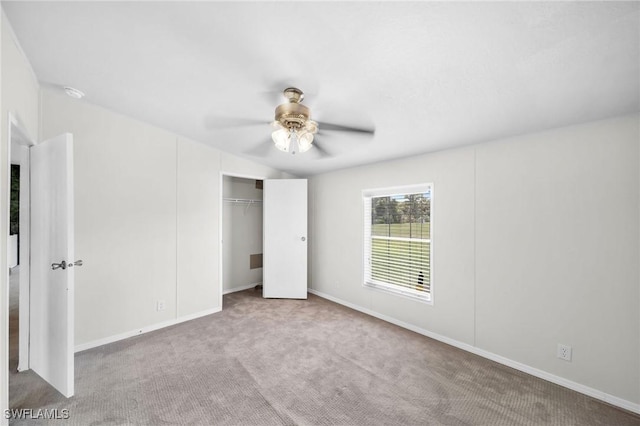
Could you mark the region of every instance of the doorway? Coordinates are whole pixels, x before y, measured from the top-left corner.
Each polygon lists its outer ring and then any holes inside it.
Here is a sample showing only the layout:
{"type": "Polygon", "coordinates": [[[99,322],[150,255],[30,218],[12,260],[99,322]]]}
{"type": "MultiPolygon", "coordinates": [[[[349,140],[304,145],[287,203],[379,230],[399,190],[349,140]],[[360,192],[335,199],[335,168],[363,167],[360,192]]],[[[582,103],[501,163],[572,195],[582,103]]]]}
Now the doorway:
{"type": "Polygon", "coordinates": [[[29,368],[30,289],[30,148],[34,143],[16,117],[10,112],[8,122],[8,138],[9,142],[8,163],[10,169],[9,210],[8,260],[8,267],[7,271],[9,287],[8,312],[8,343],[9,353],[8,364],[4,367],[8,369],[9,408],[15,407],[32,392],[49,387],[47,383],[35,374],[27,371],[29,368]],[[28,377],[37,388],[20,385],[28,377]]]}
{"type": "Polygon", "coordinates": [[[14,202],[7,205],[9,215],[17,205],[15,191],[17,186],[19,204],[17,220],[17,235],[15,224],[12,228],[14,236],[7,236],[9,246],[17,238],[18,253],[13,255],[19,260],[15,262],[9,249],[7,253],[8,264],[19,262],[19,266],[11,271],[8,267],[4,272],[11,291],[4,308],[8,310],[7,340],[10,356],[4,368],[8,368],[9,408],[20,406],[26,397],[35,393],[39,398],[58,391],[67,397],[73,396],[73,270],[56,276],[47,273],[53,270],[50,259],[73,259],[73,170],[72,155],[73,144],[72,135],[64,134],[36,145],[26,134],[15,117],[9,113],[9,147],[7,166],[15,165],[14,170],[14,202]]]}
{"type": "Polygon", "coordinates": [[[221,179],[222,192],[221,213],[221,295],[249,289],[261,291],[263,271],[262,267],[263,239],[263,178],[222,174],[221,179]]]}
{"type": "Polygon", "coordinates": [[[30,183],[29,178],[30,172],[29,149],[34,144],[13,114],[9,114],[9,166],[11,170],[9,212],[10,224],[8,245],[9,285],[10,292],[9,305],[10,354],[9,367],[14,371],[23,371],[29,369],[29,292],[30,224],[29,216],[30,208],[30,183]]]}

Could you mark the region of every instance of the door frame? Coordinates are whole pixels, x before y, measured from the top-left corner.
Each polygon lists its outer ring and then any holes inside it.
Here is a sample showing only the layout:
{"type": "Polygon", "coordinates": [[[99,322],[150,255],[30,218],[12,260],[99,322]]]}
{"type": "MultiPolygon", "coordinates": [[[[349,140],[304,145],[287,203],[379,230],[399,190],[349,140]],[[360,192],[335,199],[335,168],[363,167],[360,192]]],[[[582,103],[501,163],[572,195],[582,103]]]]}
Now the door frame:
{"type": "Polygon", "coordinates": [[[219,228],[218,232],[219,238],[219,251],[218,249],[219,257],[219,268],[218,266],[219,274],[219,304],[221,311],[223,308],[223,293],[224,289],[223,274],[223,270],[224,264],[223,260],[224,252],[223,241],[224,209],[224,176],[253,180],[263,180],[268,179],[267,177],[231,172],[220,171],[219,176],[219,228]]]}
{"type": "MultiPolygon", "coordinates": [[[[36,145],[34,141],[29,135],[16,114],[9,112],[7,129],[8,133],[7,177],[10,186],[12,157],[12,152],[16,149],[20,149],[20,206],[19,221],[20,225],[19,242],[20,275],[19,286],[19,342],[18,371],[24,371],[29,369],[29,342],[30,320],[30,276],[29,272],[30,246],[30,186],[29,179],[30,171],[29,148],[36,145]]],[[[10,209],[10,190],[7,190],[7,209],[10,209]]],[[[6,275],[7,282],[9,285],[9,268],[7,268],[6,275]]],[[[8,313],[9,300],[7,299],[5,308],[8,313]]],[[[7,328],[7,348],[9,335],[7,328]]]]}

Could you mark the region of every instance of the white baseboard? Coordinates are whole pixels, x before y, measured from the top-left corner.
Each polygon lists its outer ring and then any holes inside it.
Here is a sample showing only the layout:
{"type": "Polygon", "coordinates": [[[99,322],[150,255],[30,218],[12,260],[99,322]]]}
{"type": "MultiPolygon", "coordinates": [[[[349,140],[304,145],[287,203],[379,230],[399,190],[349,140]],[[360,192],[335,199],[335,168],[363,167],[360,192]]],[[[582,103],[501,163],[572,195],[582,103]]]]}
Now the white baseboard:
{"type": "Polygon", "coordinates": [[[216,313],[221,311],[220,307],[210,309],[198,312],[148,326],[140,328],[123,333],[92,341],[75,346],[74,350],[76,353],[100,346],[118,341],[153,331],[188,321],[198,318],[216,313]]]}
{"type": "Polygon", "coordinates": [[[223,295],[224,295],[245,290],[254,288],[258,285],[262,285],[262,282],[257,282],[259,283],[255,283],[229,289],[223,291],[223,295]]]}
{"type": "Polygon", "coordinates": [[[447,337],[399,320],[321,292],[314,289],[309,288],[308,292],[339,304],[423,335],[464,350],[534,376],[600,400],[615,406],[635,413],[640,414],[640,405],[606,393],[602,391],[589,387],[535,368],[476,347],[447,337]]]}

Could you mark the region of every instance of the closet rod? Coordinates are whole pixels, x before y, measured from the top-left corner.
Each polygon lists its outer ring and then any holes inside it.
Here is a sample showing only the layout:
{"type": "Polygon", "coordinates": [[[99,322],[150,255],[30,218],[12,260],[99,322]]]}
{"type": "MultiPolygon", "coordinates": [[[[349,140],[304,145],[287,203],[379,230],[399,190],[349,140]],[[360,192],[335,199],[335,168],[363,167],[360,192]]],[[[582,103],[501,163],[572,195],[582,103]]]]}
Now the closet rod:
{"type": "Polygon", "coordinates": [[[248,199],[228,198],[224,198],[224,201],[228,202],[239,203],[246,203],[250,204],[257,203],[262,203],[263,200],[253,199],[248,199]]]}

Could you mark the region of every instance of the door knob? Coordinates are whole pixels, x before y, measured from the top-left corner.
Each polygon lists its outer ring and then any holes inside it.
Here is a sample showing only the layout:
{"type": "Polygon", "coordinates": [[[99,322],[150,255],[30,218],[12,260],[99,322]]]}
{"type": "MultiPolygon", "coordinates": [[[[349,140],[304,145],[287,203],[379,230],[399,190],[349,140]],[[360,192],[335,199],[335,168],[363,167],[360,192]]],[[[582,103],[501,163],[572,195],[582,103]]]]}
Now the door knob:
{"type": "Polygon", "coordinates": [[[83,265],[83,261],[82,260],[78,260],[74,262],[70,263],[67,264],[64,260],[62,262],[58,263],[52,263],[51,268],[53,269],[51,270],[61,269],[65,269],[68,267],[78,266],[82,266],[83,265]]]}
{"type": "Polygon", "coordinates": [[[303,235],[303,237],[301,237],[301,241],[304,241],[302,242],[306,241],[306,239],[303,235]]]}
{"type": "MultiPolygon", "coordinates": [[[[65,270],[67,266],[66,261],[63,260],[62,262],[58,263],[52,263],[52,265],[51,266],[52,270],[61,269],[65,270]]],[[[69,265],[72,266],[72,265],[73,264],[69,265]]]]}

